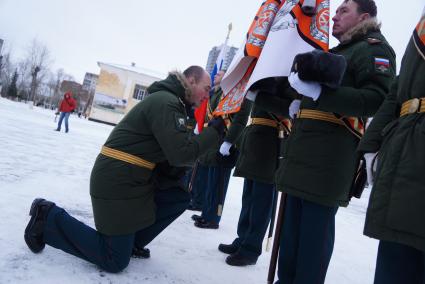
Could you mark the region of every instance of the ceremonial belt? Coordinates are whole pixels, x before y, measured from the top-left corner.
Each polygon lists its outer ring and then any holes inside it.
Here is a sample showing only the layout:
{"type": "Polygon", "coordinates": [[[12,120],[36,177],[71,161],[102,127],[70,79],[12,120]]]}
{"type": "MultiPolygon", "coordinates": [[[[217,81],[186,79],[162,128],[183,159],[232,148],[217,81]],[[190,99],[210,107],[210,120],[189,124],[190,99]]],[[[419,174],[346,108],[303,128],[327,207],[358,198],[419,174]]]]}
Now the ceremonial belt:
{"type": "Polygon", "coordinates": [[[303,118],[319,120],[330,122],[344,126],[346,125],[332,113],[315,110],[306,109],[302,109],[298,111],[297,115],[297,119],[299,118],[303,118]]]}
{"type": "Polygon", "coordinates": [[[252,118],[251,120],[251,124],[254,125],[259,125],[268,126],[276,128],[278,128],[279,125],[277,121],[271,119],[261,118],[252,118]]]}
{"type": "Polygon", "coordinates": [[[145,160],[141,158],[134,155],[110,148],[106,146],[102,146],[101,153],[102,155],[122,161],[135,165],[152,170],[154,169],[156,164],[145,160]]]}
{"type": "Polygon", "coordinates": [[[348,130],[357,138],[361,139],[364,134],[365,128],[365,123],[362,118],[354,117],[344,117],[334,113],[325,112],[316,110],[306,109],[300,109],[297,114],[297,118],[303,118],[320,120],[329,122],[344,126],[348,130]]]}
{"type": "Polygon", "coordinates": [[[415,99],[411,99],[403,103],[401,108],[400,117],[410,114],[417,113],[421,113],[425,112],[425,98],[413,98],[415,99]]]}

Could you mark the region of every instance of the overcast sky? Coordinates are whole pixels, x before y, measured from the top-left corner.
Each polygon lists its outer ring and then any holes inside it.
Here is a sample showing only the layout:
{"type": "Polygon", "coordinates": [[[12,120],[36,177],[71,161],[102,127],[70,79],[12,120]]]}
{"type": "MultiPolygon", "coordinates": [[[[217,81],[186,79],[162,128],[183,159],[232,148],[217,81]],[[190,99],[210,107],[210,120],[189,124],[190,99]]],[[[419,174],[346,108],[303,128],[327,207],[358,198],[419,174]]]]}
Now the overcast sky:
{"type": "MultiPolygon", "coordinates": [[[[179,1],[173,0],[154,1],[140,0],[0,0],[0,37],[6,42],[3,51],[12,50],[13,58],[18,59],[22,57],[31,41],[35,38],[47,46],[54,61],[52,69],[62,68],[81,83],[85,72],[99,73],[97,61],[120,64],[129,64],[134,61],[138,66],[164,73],[174,69],[182,70],[193,63],[205,67],[209,51],[212,47],[223,43],[227,33],[227,26],[231,21],[233,25],[229,43],[234,46],[239,47],[262,0],[217,0],[209,1],[183,0],[179,1]]],[[[400,61],[406,45],[415,25],[418,21],[424,6],[424,0],[376,0],[378,8],[378,18],[383,22],[382,31],[395,50],[400,61]]],[[[343,0],[331,0],[331,16],[336,8],[343,0]]],[[[332,37],[330,46],[334,46],[338,43],[332,37]]]]}

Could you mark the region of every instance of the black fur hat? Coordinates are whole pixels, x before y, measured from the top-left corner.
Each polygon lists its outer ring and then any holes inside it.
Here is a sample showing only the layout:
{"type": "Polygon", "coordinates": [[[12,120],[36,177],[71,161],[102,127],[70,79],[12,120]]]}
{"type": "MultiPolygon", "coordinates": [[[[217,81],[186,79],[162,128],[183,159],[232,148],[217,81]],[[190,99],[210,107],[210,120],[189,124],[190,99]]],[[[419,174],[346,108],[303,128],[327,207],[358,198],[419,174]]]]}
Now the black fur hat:
{"type": "Polygon", "coordinates": [[[301,80],[310,81],[315,81],[332,88],[337,88],[341,84],[346,68],[346,61],[343,56],[318,50],[313,50],[313,51],[296,55],[293,62],[292,68],[292,72],[298,72],[298,75],[301,80]]]}

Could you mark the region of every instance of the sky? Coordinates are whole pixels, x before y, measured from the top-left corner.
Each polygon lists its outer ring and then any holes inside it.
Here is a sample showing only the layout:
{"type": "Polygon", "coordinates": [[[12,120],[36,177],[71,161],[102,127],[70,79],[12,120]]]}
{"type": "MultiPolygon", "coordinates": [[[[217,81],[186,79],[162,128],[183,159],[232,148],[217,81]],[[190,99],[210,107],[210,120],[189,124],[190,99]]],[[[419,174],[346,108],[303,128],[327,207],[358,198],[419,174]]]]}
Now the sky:
{"type": "MultiPolygon", "coordinates": [[[[9,145],[0,149],[0,227],[0,283],[27,284],[90,284],[94,283],[193,284],[251,284],[266,283],[271,252],[265,251],[266,240],[263,244],[263,252],[256,265],[247,267],[233,267],[225,264],[226,255],[218,251],[218,243],[231,243],[236,236],[237,224],[241,208],[243,178],[231,177],[219,230],[204,230],[195,227],[190,217],[197,212],[187,211],[167,228],[147,246],[151,252],[151,259],[131,259],[129,266],[119,274],[106,273],[90,263],[56,249],[48,246],[39,254],[33,254],[25,244],[23,236],[25,228],[30,218],[28,214],[29,208],[34,198],[43,197],[56,203],[74,217],[92,227],[94,223],[89,192],[90,172],[100,148],[107,138],[113,127],[79,118],[72,114],[69,121],[70,133],[52,131],[56,128],[54,111],[36,107],[31,108],[26,104],[0,98],[0,145],[9,145]]],[[[336,228],[335,247],[326,278],[325,284],[369,284],[373,283],[378,240],[366,237],[362,234],[370,189],[366,189],[361,199],[353,199],[348,208],[340,208],[336,216],[336,228]]]]}
{"type": "MultiPolygon", "coordinates": [[[[187,0],[181,1],[169,0],[157,1],[133,0],[0,0],[0,36],[5,42],[3,51],[11,50],[13,58],[17,60],[23,57],[31,41],[35,38],[47,46],[54,60],[52,70],[62,68],[81,83],[85,72],[99,73],[98,61],[103,62],[130,65],[133,61],[138,66],[166,74],[170,70],[182,70],[193,64],[205,67],[210,49],[223,43],[226,37],[228,24],[232,23],[233,28],[230,35],[229,44],[239,48],[252,20],[262,1],[258,0],[225,0],[203,1],[187,0]]],[[[382,31],[396,52],[399,63],[413,29],[420,17],[424,4],[424,0],[410,0],[402,2],[394,0],[376,0],[378,8],[378,19],[382,21],[382,31]]],[[[331,0],[331,16],[343,0],[331,0]]],[[[338,42],[331,37],[330,47],[335,46],[338,42]]]]}

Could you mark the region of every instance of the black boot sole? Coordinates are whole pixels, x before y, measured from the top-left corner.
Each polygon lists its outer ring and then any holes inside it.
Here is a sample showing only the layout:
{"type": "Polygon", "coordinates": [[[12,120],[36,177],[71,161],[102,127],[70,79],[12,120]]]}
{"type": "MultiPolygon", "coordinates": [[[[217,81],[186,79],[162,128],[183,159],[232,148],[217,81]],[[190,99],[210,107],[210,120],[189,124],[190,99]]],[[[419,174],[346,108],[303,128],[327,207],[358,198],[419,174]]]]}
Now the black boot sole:
{"type": "Polygon", "coordinates": [[[25,241],[30,250],[34,253],[39,253],[43,250],[45,246],[44,244],[40,247],[35,249],[32,245],[32,243],[31,236],[27,233],[34,224],[36,219],[37,219],[37,214],[36,216],[37,211],[36,209],[38,204],[46,199],[38,198],[33,201],[33,202],[30,209],[29,214],[31,218],[25,229],[24,238],[25,241]]]}

